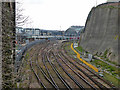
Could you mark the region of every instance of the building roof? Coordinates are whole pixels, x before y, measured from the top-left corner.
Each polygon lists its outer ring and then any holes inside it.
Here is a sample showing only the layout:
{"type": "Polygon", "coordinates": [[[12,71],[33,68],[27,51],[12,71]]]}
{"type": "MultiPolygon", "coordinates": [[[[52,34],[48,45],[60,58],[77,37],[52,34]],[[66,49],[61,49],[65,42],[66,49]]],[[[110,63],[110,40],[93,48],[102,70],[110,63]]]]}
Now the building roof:
{"type": "Polygon", "coordinates": [[[85,27],[83,26],[72,26],[66,30],[65,33],[67,35],[74,35],[72,34],[77,35],[79,32],[80,34],[80,31],[85,27]]]}

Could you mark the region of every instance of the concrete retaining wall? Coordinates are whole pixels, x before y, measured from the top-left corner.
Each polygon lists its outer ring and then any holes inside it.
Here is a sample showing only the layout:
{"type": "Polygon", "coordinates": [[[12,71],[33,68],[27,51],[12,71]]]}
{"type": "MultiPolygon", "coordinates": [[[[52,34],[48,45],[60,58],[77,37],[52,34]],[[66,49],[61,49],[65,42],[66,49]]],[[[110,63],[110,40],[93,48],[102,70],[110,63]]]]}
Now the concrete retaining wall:
{"type": "Polygon", "coordinates": [[[120,26],[119,22],[118,24],[118,20],[119,18],[117,17],[120,17],[120,13],[118,8],[119,6],[117,2],[116,5],[111,5],[105,4],[107,5],[101,5],[95,8],[92,8],[92,9],[86,22],[85,31],[86,32],[82,34],[82,38],[80,44],[85,50],[90,52],[90,53],[94,54],[98,53],[98,55],[103,54],[104,54],[105,51],[108,50],[108,55],[107,55],[109,59],[113,61],[117,61],[118,59],[118,41],[120,37],[119,38],[118,30],[118,26],[120,26]]]}

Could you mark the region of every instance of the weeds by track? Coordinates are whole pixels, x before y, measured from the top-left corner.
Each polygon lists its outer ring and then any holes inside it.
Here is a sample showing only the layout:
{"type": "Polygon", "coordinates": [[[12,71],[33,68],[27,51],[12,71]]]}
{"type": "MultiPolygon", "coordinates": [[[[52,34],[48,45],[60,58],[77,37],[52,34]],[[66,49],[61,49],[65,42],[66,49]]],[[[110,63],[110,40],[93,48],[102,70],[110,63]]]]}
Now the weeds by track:
{"type": "Polygon", "coordinates": [[[56,60],[60,67],[62,67],[63,71],[74,81],[79,88],[84,89],[84,87],[71,75],[62,65],[59,61],[56,55],[53,53],[53,54],[56,59],[56,60]]]}
{"type": "MultiPolygon", "coordinates": [[[[96,90],[97,88],[99,89],[103,89],[103,88],[107,89],[107,87],[105,86],[112,87],[109,84],[104,86],[103,84],[98,81],[101,80],[101,81],[103,80],[91,71],[81,64],[76,60],[72,60],[70,56],[67,55],[67,51],[63,50],[63,46],[59,45],[59,44],[54,45],[55,41],[54,43],[50,43],[42,44],[32,48],[32,52],[30,53],[31,55],[29,59],[30,63],[30,66],[31,70],[35,76],[35,79],[36,77],[38,83],[41,87],[45,89],[49,88],[56,89],[65,88],[71,90],[75,87],[82,89],[88,88],[96,90]],[[52,60],[53,57],[54,61],[54,63],[52,60]],[[52,55],[52,58],[51,57],[52,55]]],[[[105,81],[102,82],[106,83],[105,81]]]]}
{"type": "Polygon", "coordinates": [[[52,88],[53,88],[57,89],[53,82],[47,77],[45,73],[42,69],[40,66],[39,68],[39,66],[36,59],[37,59],[40,49],[35,48],[37,49],[35,50],[34,48],[34,52],[33,56],[31,58],[30,63],[31,69],[35,75],[38,81],[38,83],[40,83],[44,89],[49,88],[47,87],[52,88]],[[33,57],[36,57],[33,61],[32,58],[33,57]],[[36,70],[34,69],[36,66],[36,70]],[[37,71],[37,72],[36,73],[36,71],[37,71]]]}
{"type": "MultiPolygon", "coordinates": [[[[112,89],[115,89],[114,86],[93,72],[93,71],[89,70],[87,67],[83,66],[79,61],[77,61],[70,56],[66,55],[67,54],[67,51],[65,49],[64,50],[62,45],[62,49],[61,52],[60,52],[62,56],[64,56],[66,60],[67,59],[67,61],[69,61],[71,64],[74,65],[78,70],[80,70],[84,75],[86,75],[89,79],[92,80],[97,86],[102,89],[105,88],[105,89],[112,88],[112,89]],[[101,81],[102,83],[98,82],[101,81]],[[86,71],[86,72],[83,71],[86,71]],[[86,72],[88,72],[86,73],[86,72]]],[[[80,73],[79,73],[80,74],[80,73]]]]}
{"type": "Polygon", "coordinates": [[[61,75],[57,69],[56,68],[54,64],[52,64],[47,55],[47,59],[55,73],[56,73],[58,77],[63,83],[66,87],[67,89],[72,90],[72,88],[65,80],[61,75]]]}
{"type": "Polygon", "coordinates": [[[88,85],[92,88],[95,89],[97,89],[87,81],[83,78],[85,77],[83,77],[78,73],[76,73],[78,72],[74,69],[67,63],[66,62],[62,57],[59,53],[58,56],[65,64],[66,65],[79,77],[81,79],[88,85]]]}
{"type": "Polygon", "coordinates": [[[34,57],[36,53],[35,54],[36,50],[33,48],[32,47],[32,51],[34,51],[34,54],[31,54],[30,58],[31,56],[30,61],[30,67],[34,74],[37,80],[39,85],[43,87],[42,88],[46,89],[46,87],[43,83],[39,77],[39,76],[35,71],[34,67],[33,66],[32,58],[34,57]]]}

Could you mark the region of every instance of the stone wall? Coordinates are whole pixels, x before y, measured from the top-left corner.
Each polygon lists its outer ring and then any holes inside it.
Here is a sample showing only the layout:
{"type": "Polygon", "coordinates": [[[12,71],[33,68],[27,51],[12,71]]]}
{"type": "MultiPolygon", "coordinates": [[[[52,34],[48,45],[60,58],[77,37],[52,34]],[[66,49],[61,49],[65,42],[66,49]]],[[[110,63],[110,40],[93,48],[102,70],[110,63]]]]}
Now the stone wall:
{"type": "Polygon", "coordinates": [[[88,17],[86,22],[85,31],[82,35],[82,40],[81,38],[80,45],[87,51],[88,51],[93,54],[102,55],[105,53],[106,50],[107,54],[106,56],[109,58],[107,59],[117,62],[118,60],[118,41],[120,38],[118,32],[118,26],[120,26],[119,22],[118,24],[118,20],[119,18],[117,17],[120,17],[119,6],[120,3],[116,3],[116,4],[114,3],[113,5],[111,4],[100,5],[96,7],[92,8],[92,9],[88,17]]]}

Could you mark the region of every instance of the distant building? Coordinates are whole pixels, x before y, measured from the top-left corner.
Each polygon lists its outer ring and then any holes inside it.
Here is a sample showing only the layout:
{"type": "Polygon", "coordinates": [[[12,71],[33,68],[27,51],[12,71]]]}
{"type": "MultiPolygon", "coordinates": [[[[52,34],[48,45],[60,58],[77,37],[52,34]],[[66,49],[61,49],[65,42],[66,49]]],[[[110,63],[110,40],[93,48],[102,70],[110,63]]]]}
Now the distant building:
{"type": "Polygon", "coordinates": [[[16,29],[16,33],[22,33],[23,32],[23,28],[21,27],[17,27],[16,29]]]}
{"type": "Polygon", "coordinates": [[[65,31],[65,36],[79,36],[81,32],[81,30],[85,27],[83,26],[72,26],[65,31]]]}
{"type": "Polygon", "coordinates": [[[26,37],[25,33],[24,28],[20,27],[16,27],[16,41],[19,43],[24,43],[24,41],[26,38],[26,37]]]}
{"type": "Polygon", "coordinates": [[[24,43],[26,41],[24,40],[30,39],[28,40],[32,39],[33,41],[33,37],[44,36],[60,36],[64,35],[64,31],[52,30],[47,30],[36,28],[28,28],[16,27],[16,40],[21,43],[24,43]]]}
{"type": "Polygon", "coordinates": [[[40,29],[36,29],[38,28],[32,30],[34,30],[34,35],[36,36],[40,36],[40,29]]]}
{"type": "Polygon", "coordinates": [[[24,32],[30,35],[33,35],[34,33],[34,29],[32,28],[24,28],[24,32]]]}

